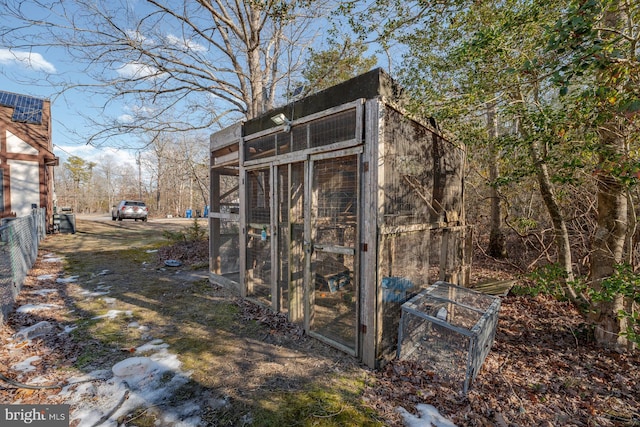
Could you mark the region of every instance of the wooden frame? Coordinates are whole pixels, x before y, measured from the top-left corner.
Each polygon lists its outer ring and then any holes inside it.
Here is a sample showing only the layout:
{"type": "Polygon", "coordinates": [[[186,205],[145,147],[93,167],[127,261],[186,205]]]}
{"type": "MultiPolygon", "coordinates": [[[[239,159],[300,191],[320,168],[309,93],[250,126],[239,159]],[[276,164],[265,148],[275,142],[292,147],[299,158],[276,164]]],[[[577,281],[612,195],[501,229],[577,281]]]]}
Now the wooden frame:
{"type": "MultiPolygon", "coordinates": [[[[387,272],[382,265],[397,262],[388,258],[388,248],[383,248],[383,241],[395,245],[396,237],[401,251],[414,239],[423,239],[421,246],[429,248],[431,254],[412,254],[416,259],[399,255],[391,257],[408,262],[387,270],[419,280],[422,269],[435,268],[441,277],[465,284],[468,279],[468,227],[464,222],[462,200],[451,199],[449,186],[462,189],[462,172],[447,174],[451,168],[463,168],[464,154],[460,147],[447,141],[437,129],[408,117],[391,97],[390,80],[380,69],[354,79],[352,89],[349,82],[270,112],[217,134],[211,145],[212,176],[226,168],[237,168],[239,179],[239,214],[210,212],[209,218],[239,221],[239,283],[232,284],[242,297],[247,297],[247,250],[249,221],[248,176],[252,171],[268,169],[270,184],[269,226],[271,234],[269,278],[271,289],[269,307],[275,311],[288,311],[291,321],[300,322],[308,333],[358,358],[369,367],[380,367],[395,350],[391,346],[394,322],[399,321],[400,307],[391,306],[382,287],[382,281],[387,272]],[[334,243],[324,244],[324,251],[354,257],[356,329],[353,348],[313,331],[311,321],[314,304],[312,257],[315,235],[312,219],[314,166],[318,162],[351,155],[357,156],[357,176],[355,248],[334,243]],[[312,133],[313,126],[333,117],[339,122],[350,109],[355,111],[352,135],[342,140],[327,139],[328,143],[312,147],[311,140],[323,142],[312,133]],[[304,228],[298,229],[295,239],[303,239],[294,243],[292,224],[299,224],[301,217],[292,218],[293,168],[302,168],[302,181],[294,184],[303,185],[304,228]],[[432,158],[414,158],[405,173],[414,173],[408,184],[397,177],[398,171],[393,162],[424,153],[445,153],[447,162],[432,158]],[[279,286],[279,256],[286,256],[289,307],[283,307],[282,290],[279,286]],[[280,112],[290,118],[286,125],[277,126],[269,119],[280,112]],[[292,268],[300,269],[304,286],[293,285],[292,268]],[[288,226],[288,241],[281,241],[279,226],[288,226]],[[435,191],[420,191],[435,182],[446,187],[435,191]],[[280,209],[286,209],[288,225],[280,224],[280,209]],[[403,212],[392,212],[395,203],[401,203],[403,212]],[[287,178],[280,181],[280,168],[286,168],[287,178]],[[253,147],[256,158],[247,158],[249,146],[253,147]],[[424,212],[411,210],[413,205],[424,206],[424,212]],[[388,122],[398,117],[402,118],[402,122],[388,122]],[[297,263],[292,267],[294,249],[297,263]],[[424,162],[431,166],[418,170],[424,162]],[[441,173],[440,167],[450,168],[441,173]],[[450,238],[461,239],[451,243],[450,238]]],[[[212,183],[211,199],[222,196],[212,183]]],[[[223,283],[212,272],[210,281],[223,283]]]]}

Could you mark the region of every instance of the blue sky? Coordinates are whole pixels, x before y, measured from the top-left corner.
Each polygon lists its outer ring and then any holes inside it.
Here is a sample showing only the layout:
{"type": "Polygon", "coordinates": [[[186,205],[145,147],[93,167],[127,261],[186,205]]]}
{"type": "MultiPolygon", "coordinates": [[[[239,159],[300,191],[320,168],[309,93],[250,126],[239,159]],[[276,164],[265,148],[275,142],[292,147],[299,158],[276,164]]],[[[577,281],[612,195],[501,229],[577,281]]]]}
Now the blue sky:
{"type": "MultiPolygon", "coordinates": [[[[82,64],[73,63],[63,48],[55,46],[30,46],[28,41],[41,31],[37,26],[29,26],[26,31],[16,32],[14,40],[8,40],[6,45],[0,45],[0,90],[33,96],[50,100],[52,113],[52,139],[54,146],[54,152],[63,161],[72,154],[88,160],[98,159],[100,156],[111,153],[128,161],[135,159],[131,153],[106,148],[98,149],[86,144],[87,124],[80,115],[90,113],[100,100],[89,97],[79,89],[71,89],[61,94],[60,81],[71,81],[79,84],[90,83],[86,74],[81,71],[82,64]]],[[[5,6],[8,10],[0,10],[4,21],[2,25],[11,28],[21,28],[25,24],[12,20],[12,8],[19,6],[28,17],[37,20],[55,19],[56,12],[42,7],[37,4],[9,2],[5,6]]]]}
{"type": "MultiPolygon", "coordinates": [[[[6,10],[0,10],[3,21],[0,26],[6,28],[17,29],[15,33],[10,33],[13,38],[0,45],[0,90],[51,100],[52,134],[55,154],[64,162],[69,156],[74,155],[90,161],[99,161],[101,157],[112,156],[122,162],[135,164],[136,151],[119,149],[113,147],[139,144],[137,140],[126,141],[126,137],[119,141],[97,148],[87,144],[87,136],[95,132],[95,128],[83,116],[95,117],[102,114],[106,99],[95,95],[82,86],[89,86],[95,84],[85,71],[87,65],[73,60],[64,47],[52,40],[50,44],[43,30],[36,25],[27,25],[13,19],[12,12],[18,8],[30,19],[44,21],[60,22],[64,27],[68,26],[66,20],[58,17],[67,15],[82,25],[92,25],[81,21],[91,18],[77,13],[72,2],[58,3],[51,3],[51,8],[42,7],[46,2],[10,2],[2,3],[6,10]],[[77,87],[68,88],[70,83],[77,87]]],[[[127,103],[114,103],[109,108],[108,113],[116,117],[120,116],[124,117],[128,110],[127,103]]],[[[118,5],[123,8],[122,13],[126,13],[125,7],[132,10],[143,4],[137,0],[125,0],[118,5]]]]}
{"type": "MultiPolygon", "coordinates": [[[[117,118],[123,122],[129,121],[135,111],[134,100],[108,101],[107,95],[99,95],[90,87],[99,88],[103,82],[93,81],[86,70],[92,66],[80,61],[74,61],[65,48],[40,36],[44,31],[35,25],[17,31],[7,45],[0,44],[0,90],[51,100],[52,120],[52,138],[55,154],[60,157],[62,162],[71,155],[79,156],[86,160],[97,161],[103,156],[112,156],[121,161],[135,164],[136,146],[142,146],[139,137],[126,135],[111,138],[98,149],[86,143],[88,136],[94,134],[98,128],[84,117],[104,117],[117,118]],[[125,146],[133,149],[113,148],[125,146]]],[[[70,10],[59,9],[61,4],[52,5],[51,11],[28,2],[19,6],[30,19],[46,21],[53,20],[68,25],[65,21],[57,18],[58,14],[71,16],[80,27],[92,28],[91,17],[77,12],[72,3],[65,3],[64,8],[72,5],[70,10]]],[[[107,70],[115,77],[144,74],[145,70],[143,66],[125,62],[113,65],[107,70]]],[[[140,11],[145,4],[136,0],[126,0],[112,5],[122,17],[133,11],[140,11]]],[[[12,20],[10,10],[4,10],[0,8],[0,15],[4,21],[0,27],[17,29],[25,27],[23,23],[12,20]]],[[[18,7],[19,2],[9,2],[7,8],[18,7]]]]}
{"type": "MultiPolygon", "coordinates": [[[[112,155],[126,162],[135,163],[135,153],[110,147],[95,148],[87,144],[81,135],[85,132],[88,125],[78,112],[86,113],[99,105],[98,100],[89,98],[79,89],[71,90],[59,96],[59,88],[49,82],[53,76],[77,74],[73,68],[64,61],[66,54],[58,49],[50,49],[41,53],[36,47],[31,51],[0,47],[0,75],[2,79],[0,90],[33,96],[50,100],[52,105],[52,138],[54,146],[54,152],[63,161],[71,155],[94,161],[105,155],[112,155]],[[32,83],[38,80],[39,84],[32,83]]],[[[78,73],[78,83],[87,78],[78,73]]],[[[127,109],[123,105],[123,112],[127,109]]]]}
{"type": "MultiPolygon", "coordinates": [[[[102,155],[111,155],[124,161],[135,163],[135,149],[117,149],[112,147],[132,146],[141,145],[137,136],[121,136],[110,138],[99,150],[87,144],[87,136],[97,131],[83,116],[118,118],[118,122],[124,122],[138,111],[143,111],[145,105],[140,103],[136,110],[134,99],[125,102],[124,98],[107,102],[107,97],[87,88],[95,83],[84,70],[88,65],[79,61],[73,62],[66,50],[55,42],[48,43],[46,38],[38,38],[38,28],[33,26],[15,34],[15,39],[9,41],[10,46],[0,45],[0,90],[49,99],[52,105],[52,136],[55,154],[63,161],[72,154],[95,162],[102,155]],[[78,86],[61,92],[62,84],[70,82],[78,86]]],[[[109,79],[113,76],[145,76],[144,65],[129,61],[124,56],[100,69],[101,62],[97,61],[90,70],[109,79]]],[[[123,29],[139,36],[140,43],[145,43],[148,35],[135,31],[135,21],[127,21],[133,12],[140,12],[145,3],[134,0],[123,0],[110,6],[105,6],[105,10],[111,8],[117,19],[122,19],[123,29]]],[[[182,44],[197,55],[205,46],[194,44],[188,39],[180,39],[174,34],[181,34],[179,26],[171,30],[170,25],[162,20],[162,29],[165,43],[176,46],[182,44]]],[[[56,13],[61,12],[32,7],[26,11],[29,17],[43,20],[56,19],[56,13]]],[[[76,14],[76,9],[61,11],[77,20],[77,24],[91,29],[91,15],[76,14]]],[[[208,109],[196,108],[210,115],[221,109],[215,99],[208,100],[201,97],[200,101],[210,103],[208,109]]],[[[0,27],[13,27],[9,13],[5,13],[0,27]]],[[[65,6],[73,3],[56,3],[52,8],[65,6]]],[[[323,27],[323,23],[317,23],[315,30],[323,27]]],[[[16,21],[14,28],[22,28],[16,21]]],[[[148,36],[159,36],[159,32],[148,36]]]]}

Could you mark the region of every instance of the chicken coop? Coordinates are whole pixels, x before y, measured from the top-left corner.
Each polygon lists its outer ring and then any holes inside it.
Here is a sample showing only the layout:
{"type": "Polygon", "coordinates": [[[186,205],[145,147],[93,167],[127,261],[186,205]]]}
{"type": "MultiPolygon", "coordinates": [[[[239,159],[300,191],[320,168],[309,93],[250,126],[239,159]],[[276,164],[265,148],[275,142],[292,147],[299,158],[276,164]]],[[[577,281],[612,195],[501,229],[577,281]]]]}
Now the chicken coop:
{"type": "Polygon", "coordinates": [[[465,286],[469,279],[471,230],[464,221],[463,188],[464,148],[446,138],[434,122],[412,119],[403,108],[402,89],[380,68],[298,100],[253,119],[237,123],[210,136],[210,281],[235,290],[240,295],[287,315],[290,321],[301,324],[310,335],[353,355],[371,367],[379,367],[396,354],[402,304],[438,280],[465,286]]]}

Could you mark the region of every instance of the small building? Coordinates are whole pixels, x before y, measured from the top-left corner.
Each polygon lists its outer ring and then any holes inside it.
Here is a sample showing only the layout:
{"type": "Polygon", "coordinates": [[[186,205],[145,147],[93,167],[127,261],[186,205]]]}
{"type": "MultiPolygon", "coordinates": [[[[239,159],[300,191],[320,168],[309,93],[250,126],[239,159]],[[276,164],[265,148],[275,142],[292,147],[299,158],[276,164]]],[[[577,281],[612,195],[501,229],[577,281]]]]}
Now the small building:
{"type": "Polygon", "coordinates": [[[379,367],[395,355],[402,303],[438,280],[467,285],[470,266],[470,228],[464,223],[463,188],[464,148],[446,138],[435,125],[410,118],[401,107],[402,91],[384,71],[378,69],[213,134],[210,141],[211,190],[209,219],[210,235],[210,281],[234,289],[237,293],[287,315],[290,321],[303,325],[307,333],[360,359],[370,367],[379,367]]]}
{"type": "Polygon", "coordinates": [[[51,106],[48,100],[8,92],[0,91],[0,217],[25,216],[31,213],[34,206],[46,209],[48,224],[53,212],[54,188],[53,179],[54,175],[53,168],[58,165],[59,160],[53,153],[53,145],[51,135],[51,106]]]}

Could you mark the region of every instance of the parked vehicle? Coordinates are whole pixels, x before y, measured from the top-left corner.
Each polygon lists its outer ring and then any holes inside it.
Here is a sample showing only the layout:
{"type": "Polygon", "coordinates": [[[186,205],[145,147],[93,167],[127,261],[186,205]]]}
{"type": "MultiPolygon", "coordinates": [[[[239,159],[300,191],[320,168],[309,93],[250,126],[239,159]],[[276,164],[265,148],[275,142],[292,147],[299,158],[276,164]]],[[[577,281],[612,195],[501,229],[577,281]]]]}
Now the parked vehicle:
{"type": "Polygon", "coordinates": [[[148,208],[143,201],[139,201],[127,200],[121,200],[118,205],[112,208],[112,220],[116,220],[121,221],[124,219],[134,219],[136,222],[139,219],[143,221],[147,221],[148,215],[148,208]]]}

